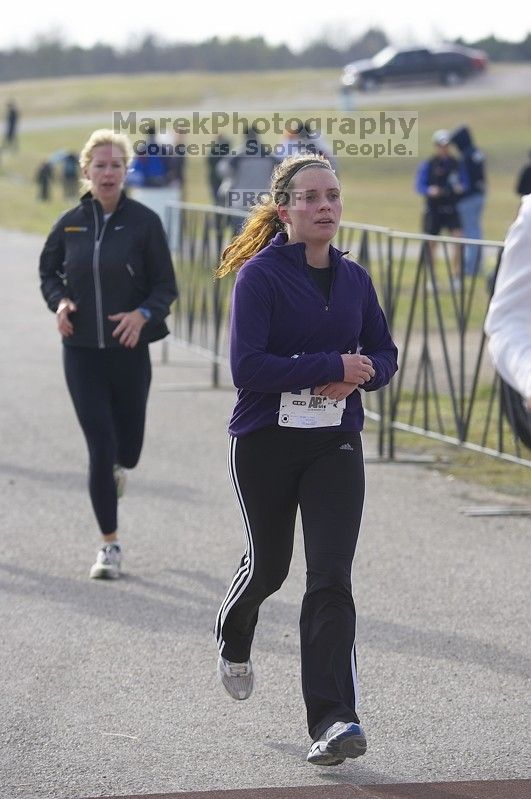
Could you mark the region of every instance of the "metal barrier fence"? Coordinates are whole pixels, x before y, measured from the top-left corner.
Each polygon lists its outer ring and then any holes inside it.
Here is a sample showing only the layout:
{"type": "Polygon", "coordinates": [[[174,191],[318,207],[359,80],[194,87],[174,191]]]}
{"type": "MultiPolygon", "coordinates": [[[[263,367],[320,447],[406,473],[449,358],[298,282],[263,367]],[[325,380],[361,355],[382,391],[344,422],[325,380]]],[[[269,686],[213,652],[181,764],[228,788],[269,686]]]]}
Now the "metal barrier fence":
{"type": "MultiPolygon", "coordinates": [[[[339,229],[336,245],[369,271],[399,350],[399,370],[389,387],[363,395],[366,413],[377,425],[379,457],[393,459],[396,453],[396,439],[401,432],[412,433],[530,467],[529,451],[515,435],[509,422],[513,410],[487,353],[483,324],[503,247],[502,242],[459,239],[398,232],[388,228],[344,222],[339,229]],[[476,261],[477,271],[471,276],[463,275],[463,255],[466,247],[476,261]]],[[[232,278],[214,279],[213,272],[241,217],[241,212],[189,203],[172,203],[166,207],[166,226],[171,241],[175,241],[174,255],[180,291],[174,314],[174,336],[180,344],[209,359],[212,365],[212,386],[220,385],[220,367],[228,364],[228,323],[232,278]]]]}

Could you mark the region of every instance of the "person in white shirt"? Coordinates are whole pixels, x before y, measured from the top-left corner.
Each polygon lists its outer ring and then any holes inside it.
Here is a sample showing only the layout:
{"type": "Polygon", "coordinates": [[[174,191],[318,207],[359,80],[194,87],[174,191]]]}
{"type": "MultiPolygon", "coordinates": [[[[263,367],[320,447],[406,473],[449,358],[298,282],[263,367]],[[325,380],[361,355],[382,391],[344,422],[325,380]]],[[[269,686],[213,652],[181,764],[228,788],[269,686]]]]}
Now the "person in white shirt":
{"type": "Polygon", "coordinates": [[[503,254],[485,322],[485,333],[489,337],[488,346],[490,354],[497,371],[503,379],[522,396],[528,411],[531,411],[531,194],[522,198],[519,214],[507,233],[503,254]]]}

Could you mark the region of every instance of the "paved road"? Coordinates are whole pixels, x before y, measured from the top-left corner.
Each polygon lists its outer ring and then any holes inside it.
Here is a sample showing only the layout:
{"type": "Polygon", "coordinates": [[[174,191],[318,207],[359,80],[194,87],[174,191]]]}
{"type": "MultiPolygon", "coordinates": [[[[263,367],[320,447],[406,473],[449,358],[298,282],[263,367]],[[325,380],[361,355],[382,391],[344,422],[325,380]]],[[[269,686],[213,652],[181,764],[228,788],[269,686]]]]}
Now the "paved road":
{"type": "MultiPolygon", "coordinates": [[[[40,238],[1,232],[4,287],[0,343],[0,522],[0,617],[2,664],[0,675],[0,779],[2,799],[72,799],[79,797],[276,786],[384,783],[527,777],[528,740],[526,610],[530,519],[521,516],[504,519],[465,516],[460,509],[466,505],[499,504],[500,498],[417,465],[368,464],[368,500],[354,574],[359,618],[359,651],[363,718],[370,749],[362,760],[328,771],[305,764],[308,743],[299,682],[297,619],[305,575],[299,535],[289,581],[263,608],[254,651],[258,675],[256,692],[247,703],[234,703],[221,692],[214,675],[216,655],[209,629],[243,545],[243,535],[225,469],[225,427],[233,400],[232,390],[208,390],[208,369],[170,347],[170,365],[159,363],[160,347],[153,347],[155,366],[145,451],[120,508],[126,551],[126,576],[117,583],[90,582],[87,577],[98,539],[85,490],[85,449],[63,383],[53,317],[45,310],[35,284],[40,238]]],[[[373,452],[371,435],[366,436],[366,451],[373,452]]]]}
{"type": "MultiPolygon", "coordinates": [[[[281,89],[272,96],[245,96],[236,91],[233,97],[225,96],[222,104],[224,112],[237,111],[243,113],[271,111],[292,111],[341,106],[345,114],[362,113],[365,109],[412,105],[416,103],[462,102],[491,97],[523,97],[531,95],[531,64],[497,65],[484,75],[456,87],[432,86],[408,86],[381,90],[373,93],[355,93],[347,102],[339,95],[339,72],[337,80],[328,78],[320,82],[316,79],[310,91],[300,91],[295,98],[292,93],[283,93],[281,89]]],[[[89,113],[27,118],[21,119],[21,132],[27,132],[94,125],[114,126],[111,111],[89,113]]],[[[192,108],[135,109],[139,119],[146,116],[158,119],[163,118],[190,117],[194,111],[206,114],[219,109],[220,103],[219,97],[211,96],[205,98],[192,108]]]]}

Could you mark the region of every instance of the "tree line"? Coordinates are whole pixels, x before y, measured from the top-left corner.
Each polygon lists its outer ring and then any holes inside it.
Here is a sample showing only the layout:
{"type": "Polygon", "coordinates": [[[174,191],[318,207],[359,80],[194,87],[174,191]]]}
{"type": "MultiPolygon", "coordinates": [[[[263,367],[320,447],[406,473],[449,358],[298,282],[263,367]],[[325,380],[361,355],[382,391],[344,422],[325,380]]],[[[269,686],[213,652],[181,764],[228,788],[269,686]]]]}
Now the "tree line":
{"type": "MultiPolygon", "coordinates": [[[[247,39],[235,37],[225,40],[215,37],[199,43],[168,43],[159,41],[155,35],[148,34],[138,42],[122,49],[101,42],[88,48],[67,44],[57,35],[40,36],[31,46],[0,51],[0,81],[48,77],[118,73],[209,71],[239,71],[308,68],[338,68],[353,60],[370,57],[389,43],[386,34],[378,29],[371,29],[345,47],[337,47],[325,39],[312,42],[301,51],[293,52],[286,44],[270,45],[261,36],[247,39]]],[[[504,41],[492,36],[473,42],[457,39],[455,43],[484,49],[492,62],[531,62],[531,32],[518,43],[504,41]]]]}

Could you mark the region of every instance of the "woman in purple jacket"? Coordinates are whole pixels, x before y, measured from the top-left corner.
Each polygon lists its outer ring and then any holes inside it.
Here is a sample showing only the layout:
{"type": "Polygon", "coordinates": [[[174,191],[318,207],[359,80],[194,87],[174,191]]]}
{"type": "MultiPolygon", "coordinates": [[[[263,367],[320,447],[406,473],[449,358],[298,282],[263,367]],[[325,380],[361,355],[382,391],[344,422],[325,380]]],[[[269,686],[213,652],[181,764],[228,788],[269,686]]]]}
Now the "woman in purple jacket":
{"type": "Polygon", "coordinates": [[[247,541],[246,550],[216,618],[215,633],[219,649],[218,676],[233,699],[248,699],[254,686],[250,652],[260,604],[280,587],[287,576],[292,555],[296,512],[300,508],[307,566],[307,582],[300,618],[302,684],[312,745],[307,760],[318,765],[336,765],[366,752],[366,739],[357,714],[357,687],[355,647],[355,611],[351,586],[351,572],[364,500],[364,469],[361,436],[363,417],[360,389],[375,390],[387,384],[397,369],[397,353],[368,272],[330,245],[340,223],[342,208],[340,185],[327,159],[307,154],[284,160],[274,171],[269,202],[255,206],[245,226],[224,253],[217,277],[238,270],[232,301],[230,353],[232,375],[239,394],[229,426],[229,472],[242,513],[247,541]]]}

